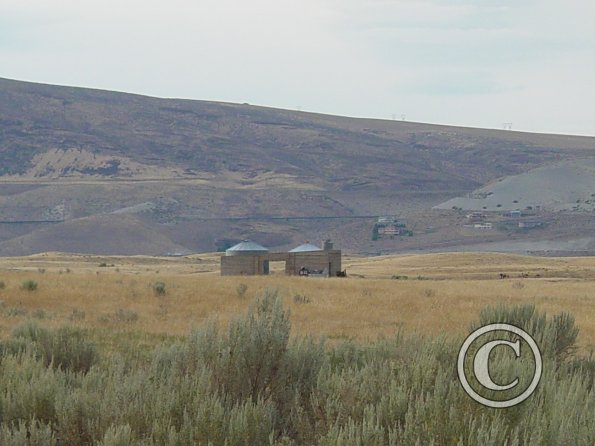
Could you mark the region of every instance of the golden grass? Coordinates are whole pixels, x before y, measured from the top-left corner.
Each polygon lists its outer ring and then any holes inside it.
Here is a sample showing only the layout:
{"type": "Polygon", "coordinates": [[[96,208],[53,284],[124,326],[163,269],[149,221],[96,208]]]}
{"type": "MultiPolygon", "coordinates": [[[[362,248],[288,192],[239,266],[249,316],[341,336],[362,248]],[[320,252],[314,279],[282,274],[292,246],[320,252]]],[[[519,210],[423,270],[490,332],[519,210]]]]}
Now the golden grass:
{"type": "Polygon", "coordinates": [[[211,317],[224,324],[245,311],[251,301],[267,286],[277,287],[291,311],[293,334],[324,335],[331,339],[349,338],[363,340],[392,335],[399,327],[408,332],[466,334],[470,323],[484,306],[499,303],[532,303],[549,314],[565,311],[573,312],[580,328],[579,344],[583,350],[595,349],[595,258],[556,259],[490,254],[442,254],[369,258],[345,258],[345,264],[351,276],[345,279],[320,279],[292,277],[277,274],[267,277],[219,277],[217,255],[194,256],[189,258],[111,257],[73,256],[49,254],[22,258],[0,259],[0,279],[7,284],[0,292],[5,308],[0,319],[0,336],[7,336],[14,326],[29,316],[9,316],[6,308],[26,308],[30,317],[33,311],[43,309],[50,316],[41,322],[51,326],[67,323],[114,332],[122,331],[155,334],[182,335],[211,317]],[[114,316],[118,310],[130,310],[138,314],[138,321],[120,321],[114,316]],[[165,282],[167,291],[164,297],[157,297],[150,286],[157,281],[165,282]],[[21,290],[20,285],[26,279],[38,281],[37,291],[21,290]],[[241,282],[249,286],[245,298],[239,298],[236,289],[241,282]],[[311,302],[304,304],[295,303],[293,298],[296,294],[307,296],[311,302]],[[69,320],[73,310],[84,311],[85,319],[69,320]],[[392,275],[409,276],[409,280],[390,280],[392,275]],[[509,273],[510,279],[498,279],[499,272],[509,273]],[[115,266],[99,267],[100,262],[115,266]],[[529,278],[519,276],[528,272],[529,278]]]}

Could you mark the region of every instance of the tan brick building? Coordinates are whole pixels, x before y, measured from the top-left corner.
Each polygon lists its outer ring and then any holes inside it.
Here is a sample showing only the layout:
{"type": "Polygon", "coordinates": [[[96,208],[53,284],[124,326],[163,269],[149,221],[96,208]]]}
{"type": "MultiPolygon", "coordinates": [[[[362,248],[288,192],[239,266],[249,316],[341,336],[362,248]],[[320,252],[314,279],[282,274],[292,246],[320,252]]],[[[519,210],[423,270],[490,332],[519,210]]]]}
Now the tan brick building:
{"type": "Polygon", "coordinates": [[[287,252],[277,253],[271,253],[264,247],[254,242],[244,241],[227,250],[225,255],[221,257],[221,275],[265,275],[269,273],[269,261],[285,261],[285,272],[289,275],[297,275],[331,277],[336,277],[341,270],[341,251],[333,248],[333,244],[327,239],[321,248],[309,243],[305,243],[287,252]]]}

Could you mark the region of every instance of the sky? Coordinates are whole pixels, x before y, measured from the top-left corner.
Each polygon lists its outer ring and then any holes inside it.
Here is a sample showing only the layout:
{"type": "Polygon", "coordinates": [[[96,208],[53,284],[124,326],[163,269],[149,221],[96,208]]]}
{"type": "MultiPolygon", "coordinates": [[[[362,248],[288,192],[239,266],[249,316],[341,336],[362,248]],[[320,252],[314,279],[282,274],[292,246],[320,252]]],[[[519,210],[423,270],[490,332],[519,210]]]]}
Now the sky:
{"type": "Polygon", "coordinates": [[[595,136],[595,2],[589,0],[265,0],[0,0],[0,77],[46,83],[106,89],[157,96],[234,102],[340,115],[502,129],[509,122],[513,130],[588,135],[595,136]]]}

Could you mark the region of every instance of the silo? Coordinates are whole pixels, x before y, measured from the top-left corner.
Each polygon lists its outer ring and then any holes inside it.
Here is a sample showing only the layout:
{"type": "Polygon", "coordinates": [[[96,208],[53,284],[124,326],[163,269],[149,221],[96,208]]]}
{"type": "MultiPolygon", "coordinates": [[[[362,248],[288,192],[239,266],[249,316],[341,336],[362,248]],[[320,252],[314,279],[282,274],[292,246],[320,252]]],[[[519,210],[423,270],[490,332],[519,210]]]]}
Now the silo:
{"type": "Polygon", "coordinates": [[[288,260],[286,264],[286,273],[292,275],[304,275],[321,274],[328,275],[329,267],[325,253],[321,248],[310,243],[308,242],[296,247],[288,252],[288,260]]]}
{"type": "Polygon", "coordinates": [[[226,250],[225,256],[221,256],[221,275],[261,275],[269,273],[269,250],[257,243],[249,240],[245,240],[226,250]]]}
{"type": "Polygon", "coordinates": [[[333,249],[332,241],[327,240],[323,243],[324,249],[307,242],[289,251],[286,266],[286,273],[290,275],[298,275],[321,276],[332,277],[336,276],[341,267],[341,251],[333,249]]]}

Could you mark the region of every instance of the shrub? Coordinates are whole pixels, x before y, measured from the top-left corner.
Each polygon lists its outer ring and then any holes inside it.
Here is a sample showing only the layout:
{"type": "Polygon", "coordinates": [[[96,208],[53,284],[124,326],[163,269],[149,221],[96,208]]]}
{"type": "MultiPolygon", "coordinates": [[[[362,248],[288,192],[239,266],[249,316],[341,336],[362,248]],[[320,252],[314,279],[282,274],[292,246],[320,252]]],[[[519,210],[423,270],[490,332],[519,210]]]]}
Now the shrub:
{"type": "Polygon", "coordinates": [[[27,321],[18,325],[12,330],[12,338],[20,338],[24,339],[28,341],[37,342],[42,338],[47,338],[49,334],[48,330],[42,327],[37,323],[33,321],[27,321]]]}
{"type": "Polygon", "coordinates": [[[113,313],[109,314],[105,314],[98,317],[98,321],[102,323],[116,322],[117,323],[125,323],[136,322],[139,318],[138,313],[133,310],[129,309],[119,309],[113,313]]]}
{"type": "Polygon", "coordinates": [[[266,289],[263,298],[252,304],[246,317],[231,322],[226,336],[219,336],[216,328],[212,326],[207,330],[194,333],[189,340],[189,349],[197,349],[193,354],[203,356],[204,364],[212,370],[220,389],[226,391],[229,396],[238,401],[248,398],[256,401],[262,392],[268,393],[273,390],[270,386],[275,375],[281,371],[281,363],[289,338],[289,314],[284,312],[276,290],[266,289]],[[242,370],[242,374],[236,374],[237,370],[242,370]]]}
{"type": "Polygon", "coordinates": [[[248,289],[248,286],[244,283],[240,283],[236,288],[236,292],[238,297],[242,299],[245,295],[248,289]]]}
{"type": "Polygon", "coordinates": [[[306,304],[311,302],[310,298],[309,298],[305,295],[296,294],[293,298],[294,303],[299,304],[306,304]]]}
{"type": "Polygon", "coordinates": [[[45,319],[49,317],[48,313],[43,309],[36,309],[31,313],[31,317],[38,319],[45,319]]]}
{"type": "MultiPolygon", "coordinates": [[[[251,445],[295,446],[300,445],[504,445],[592,445],[595,434],[591,418],[595,410],[593,394],[595,358],[574,357],[557,363],[553,355],[544,358],[544,372],[536,393],[519,406],[504,411],[487,409],[471,400],[460,387],[455,366],[461,339],[447,336],[406,336],[399,332],[389,338],[361,344],[349,341],[327,346],[320,340],[290,337],[289,311],[284,310],[277,292],[269,289],[250,305],[248,312],[221,330],[213,323],[192,332],[184,339],[171,340],[154,348],[145,348],[145,338],[130,337],[144,348],[109,342],[109,354],[99,363],[88,332],[72,328],[48,329],[31,320],[16,327],[10,338],[0,342],[0,445],[63,445],[144,446],[193,444],[238,446],[251,445]]],[[[567,352],[576,336],[573,317],[564,313],[549,318],[529,306],[485,308],[476,324],[504,321],[531,328],[530,332],[556,342],[552,351],[567,352]]],[[[499,369],[516,360],[499,357],[506,349],[494,350],[496,382],[499,369]]]]}
{"type": "Polygon", "coordinates": [[[87,340],[84,331],[80,329],[71,327],[63,327],[51,333],[51,336],[46,340],[40,341],[43,347],[44,359],[46,366],[51,364],[55,367],[62,368],[76,372],[87,373],[93,365],[97,363],[99,358],[95,344],[87,340]]]}
{"type": "Polygon", "coordinates": [[[152,286],[154,292],[156,296],[162,296],[166,294],[166,286],[164,282],[155,282],[152,286]]]}
{"type": "Polygon", "coordinates": [[[120,426],[112,426],[106,431],[102,441],[98,442],[98,446],[129,446],[132,442],[133,438],[133,434],[130,426],[128,424],[120,426]]]}
{"type": "Polygon", "coordinates": [[[4,281],[0,280],[0,289],[5,289],[6,285],[4,281]]]}
{"type": "Polygon", "coordinates": [[[37,282],[33,280],[29,279],[24,281],[23,281],[21,285],[21,289],[29,291],[33,291],[37,290],[38,286],[37,282]]]}
{"type": "Polygon", "coordinates": [[[16,426],[11,426],[3,423],[0,428],[0,444],[4,446],[54,446],[58,444],[54,433],[50,425],[41,423],[36,420],[26,421],[20,419],[16,426]]]}
{"type": "Polygon", "coordinates": [[[119,322],[136,322],[139,318],[138,313],[133,310],[129,309],[118,309],[114,314],[114,320],[118,321],[119,322]]]}
{"type": "Polygon", "coordinates": [[[21,306],[17,306],[19,307],[8,307],[3,310],[4,314],[11,317],[25,316],[28,314],[28,310],[21,306]]]}
{"type": "Polygon", "coordinates": [[[539,313],[533,304],[527,305],[510,306],[502,305],[485,307],[480,313],[479,326],[476,322],[471,328],[476,328],[483,325],[500,322],[514,325],[528,332],[540,346],[545,354],[555,358],[559,362],[565,361],[576,352],[576,341],[579,330],[575,325],[575,317],[565,312],[555,315],[548,320],[545,313],[539,313]]]}
{"type": "MultiPolygon", "coordinates": [[[[32,352],[35,357],[35,353],[30,342],[28,340],[21,338],[8,338],[0,343],[0,358],[12,355],[19,355],[24,353],[22,352],[32,352]]],[[[38,352],[37,354],[38,358],[39,356],[38,352]]]]}
{"type": "Polygon", "coordinates": [[[19,339],[28,342],[31,347],[42,359],[46,367],[51,365],[56,368],[60,368],[76,372],[80,372],[87,373],[93,365],[97,363],[98,359],[98,354],[95,344],[86,339],[86,332],[78,328],[66,327],[62,327],[54,331],[49,330],[39,326],[36,322],[28,321],[13,329],[12,336],[15,339],[19,339]]]}
{"type": "Polygon", "coordinates": [[[85,312],[81,310],[74,308],[71,313],[68,317],[69,320],[72,321],[77,321],[85,319],[86,314],[85,313],[85,312]]]}

